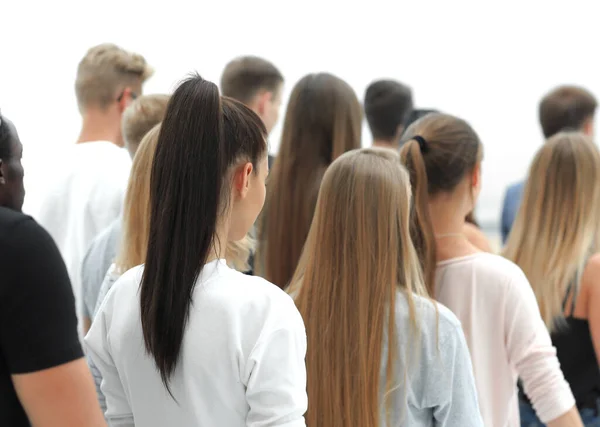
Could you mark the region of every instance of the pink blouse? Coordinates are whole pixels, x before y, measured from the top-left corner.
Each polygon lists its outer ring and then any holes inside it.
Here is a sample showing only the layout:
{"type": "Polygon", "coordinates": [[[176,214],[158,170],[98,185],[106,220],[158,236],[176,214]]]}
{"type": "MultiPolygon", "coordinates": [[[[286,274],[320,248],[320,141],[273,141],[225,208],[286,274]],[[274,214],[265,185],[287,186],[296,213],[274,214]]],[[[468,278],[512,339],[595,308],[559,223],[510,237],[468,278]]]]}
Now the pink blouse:
{"type": "Polygon", "coordinates": [[[436,299],[453,311],[462,324],[471,356],[481,412],[485,425],[491,427],[520,427],[518,402],[517,379],[521,378],[526,392],[540,420],[546,423],[564,414],[575,405],[575,400],[561,370],[548,331],[541,317],[535,296],[527,279],[519,267],[502,257],[485,253],[479,253],[474,255],[452,259],[438,263],[436,275],[436,299]]]}

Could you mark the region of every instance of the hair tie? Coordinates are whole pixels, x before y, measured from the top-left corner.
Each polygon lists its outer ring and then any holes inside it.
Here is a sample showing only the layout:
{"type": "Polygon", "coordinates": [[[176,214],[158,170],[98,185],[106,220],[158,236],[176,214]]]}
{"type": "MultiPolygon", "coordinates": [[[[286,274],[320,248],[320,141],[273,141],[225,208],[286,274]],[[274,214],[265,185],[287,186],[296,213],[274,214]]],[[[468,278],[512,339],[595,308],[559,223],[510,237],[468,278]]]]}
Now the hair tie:
{"type": "Polygon", "coordinates": [[[418,135],[411,138],[418,142],[420,149],[421,153],[424,154],[428,153],[429,151],[429,146],[426,140],[421,136],[418,135]]]}

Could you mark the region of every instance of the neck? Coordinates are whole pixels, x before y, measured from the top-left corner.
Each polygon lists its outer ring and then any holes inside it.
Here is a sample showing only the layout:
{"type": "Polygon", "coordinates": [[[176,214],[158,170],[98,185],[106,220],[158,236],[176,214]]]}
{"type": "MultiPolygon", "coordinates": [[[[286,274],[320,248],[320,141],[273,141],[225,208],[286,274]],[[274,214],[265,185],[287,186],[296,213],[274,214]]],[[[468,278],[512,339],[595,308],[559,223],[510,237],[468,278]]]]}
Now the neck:
{"type": "Polygon", "coordinates": [[[215,236],[214,243],[215,241],[215,250],[210,252],[207,258],[207,263],[212,261],[216,259],[226,259],[226,254],[228,238],[227,239],[228,234],[228,230],[225,229],[225,227],[218,227],[215,236]]]}
{"type": "Polygon", "coordinates": [[[120,127],[120,119],[116,119],[110,112],[111,111],[104,112],[96,110],[92,110],[84,112],[82,119],[82,128],[77,143],[83,143],[93,141],[108,141],[118,146],[122,147],[120,127]]]}
{"type": "Polygon", "coordinates": [[[479,251],[470,243],[464,234],[465,220],[464,208],[462,204],[455,200],[452,196],[446,195],[442,195],[429,201],[429,211],[436,214],[430,216],[432,223],[434,235],[436,236],[437,262],[445,260],[470,255],[479,251]]]}
{"type": "Polygon", "coordinates": [[[377,139],[373,141],[373,146],[375,147],[388,148],[395,149],[399,149],[399,143],[395,141],[377,139]]]}

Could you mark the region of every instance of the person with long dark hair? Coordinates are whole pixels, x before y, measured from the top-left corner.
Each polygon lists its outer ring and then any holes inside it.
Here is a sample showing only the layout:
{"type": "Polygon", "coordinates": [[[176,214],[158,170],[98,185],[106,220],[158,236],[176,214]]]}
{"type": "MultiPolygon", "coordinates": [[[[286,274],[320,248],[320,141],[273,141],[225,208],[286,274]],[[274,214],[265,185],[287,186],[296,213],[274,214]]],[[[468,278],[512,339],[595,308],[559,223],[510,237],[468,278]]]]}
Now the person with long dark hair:
{"type": "Polygon", "coordinates": [[[280,146],[269,180],[266,205],[258,224],[258,242],[254,266],[256,273],[283,288],[287,287],[297,266],[311,223],[322,178],[327,168],[334,160],[347,151],[361,147],[362,108],[354,91],[348,83],[333,75],[326,73],[305,75],[293,88],[286,112],[280,146]]]}
{"type": "Polygon", "coordinates": [[[229,268],[224,260],[227,242],[244,238],[264,204],[266,178],[268,173],[266,129],[256,114],[239,102],[220,96],[216,85],[196,76],[184,81],[172,96],[160,132],[151,172],[149,236],[145,264],[128,271],[117,281],[102,303],[86,340],[91,357],[103,376],[102,390],[106,396],[108,422],[119,425],[164,426],[208,425],[213,426],[305,426],[303,415],[307,408],[305,363],[306,337],[302,319],[291,298],[275,286],[261,278],[241,274],[229,268]]]}

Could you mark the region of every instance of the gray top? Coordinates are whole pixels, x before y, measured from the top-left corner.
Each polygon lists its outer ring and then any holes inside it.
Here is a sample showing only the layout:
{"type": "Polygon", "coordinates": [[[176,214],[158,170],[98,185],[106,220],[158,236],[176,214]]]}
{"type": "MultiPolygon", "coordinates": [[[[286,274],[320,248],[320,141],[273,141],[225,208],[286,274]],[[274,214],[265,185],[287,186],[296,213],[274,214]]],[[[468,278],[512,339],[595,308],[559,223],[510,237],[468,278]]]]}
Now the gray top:
{"type": "Polygon", "coordinates": [[[96,237],[95,237],[86,254],[82,264],[82,284],[83,316],[92,319],[98,298],[100,288],[110,266],[114,262],[121,237],[121,223],[122,219],[120,218],[114,221],[96,237]]]}
{"type": "MultiPolygon", "coordinates": [[[[416,308],[420,329],[417,336],[410,332],[410,319],[407,298],[399,292],[396,305],[396,323],[398,338],[398,361],[396,365],[397,387],[392,396],[391,426],[427,427],[432,426],[457,427],[483,427],[469,352],[460,323],[453,313],[438,303],[439,322],[438,323],[434,303],[422,298],[415,297],[416,308]],[[404,366],[408,366],[406,381],[404,379],[404,366]]],[[[385,425],[385,407],[381,411],[381,424],[385,425]]],[[[382,367],[382,385],[385,385],[385,362],[382,367]]],[[[386,360],[387,346],[382,356],[386,360]]]]}

